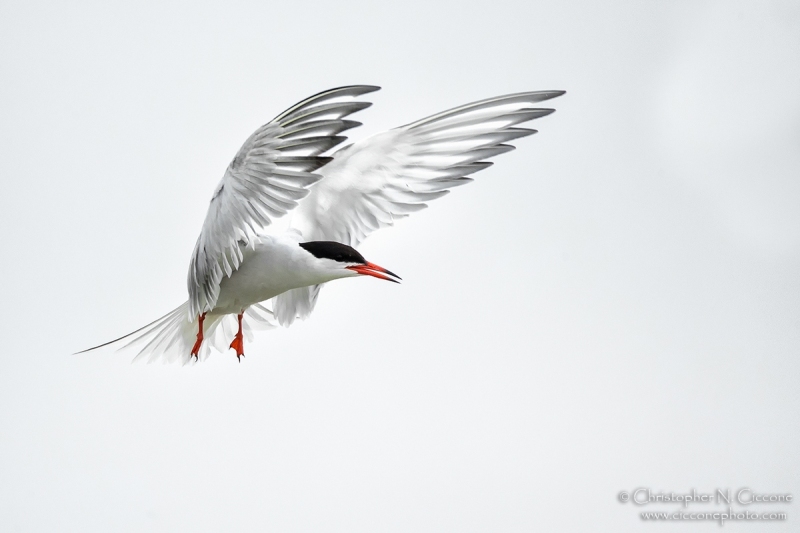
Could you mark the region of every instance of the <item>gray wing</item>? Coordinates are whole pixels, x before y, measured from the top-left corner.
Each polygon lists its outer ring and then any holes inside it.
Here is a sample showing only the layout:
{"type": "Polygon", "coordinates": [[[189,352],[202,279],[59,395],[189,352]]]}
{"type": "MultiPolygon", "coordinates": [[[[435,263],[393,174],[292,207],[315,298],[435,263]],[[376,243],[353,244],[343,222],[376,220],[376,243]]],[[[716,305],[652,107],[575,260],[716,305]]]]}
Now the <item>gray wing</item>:
{"type": "Polygon", "coordinates": [[[247,140],[228,167],[212,197],[204,223],[193,253],[188,273],[189,311],[190,318],[214,308],[217,299],[221,280],[239,267],[242,257],[240,242],[252,244],[259,230],[296,207],[309,192],[308,187],[322,178],[314,172],[332,159],[320,155],[347,139],[339,133],[361,124],[343,118],[372,104],[351,99],[380,88],[364,85],[342,87],[322,92],[298,103],[255,131],[247,140]]]}
{"type": "MultiPolygon", "coordinates": [[[[469,176],[492,165],[488,160],[515,148],[508,143],[537,132],[518,125],[549,115],[554,109],[537,108],[534,104],[563,95],[564,91],[539,91],[505,95],[467,104],[357,142],[336,152],[333,161],[321,170],[324,177],[292,214],[292,228],[300,232],[305,240],[329,240],[357,246],[371,233],[426,207],[428,202],[446,195],[450,189],[473,181],[469,176]]],[[[296,317],[304,318],[310,314],[317,299],[319,286],[289,291],[276,297],[273,308],[280,324],[289,325],[296,317]]]]}
{"type": "Polygon", "coordinates": [[[473,181],[468,176],[492,165],[486,160],[515,149],[508,142],[533,134],[536,130],[516,127],[520,124],[551,114],[553,109],[535,108],[534,104],[560,96],[564,91],[539,91],[513,94],[483,100],[455,108],[371,137],[339,150],[334,155],[334,160],[321,171],[324,176],[292,215],[292,227],[309,240],[331,240],[356,246],[372,232],[427,206],[427,202],[446,195],[451,188],[473,181]]]}

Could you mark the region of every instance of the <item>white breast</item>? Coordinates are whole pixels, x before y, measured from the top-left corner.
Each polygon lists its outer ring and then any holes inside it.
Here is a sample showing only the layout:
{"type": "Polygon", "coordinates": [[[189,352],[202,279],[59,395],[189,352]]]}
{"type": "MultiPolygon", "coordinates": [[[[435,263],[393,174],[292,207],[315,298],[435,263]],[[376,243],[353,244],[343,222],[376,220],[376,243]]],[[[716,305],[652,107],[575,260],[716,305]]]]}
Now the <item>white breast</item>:
{"type": "Polygon", "coordinates": [[[322,283],[333,279],[330,272],[321,269],[314,257],[299,246],[298,241],[287,236],[264,236],[254,249],[250,248],[243,249],[243,259],[239,268],[228,278],[224,278],[220,284],[219,298],[210,314],[239,313],[248,306],[274,297],[291,289],[322,283]]]}

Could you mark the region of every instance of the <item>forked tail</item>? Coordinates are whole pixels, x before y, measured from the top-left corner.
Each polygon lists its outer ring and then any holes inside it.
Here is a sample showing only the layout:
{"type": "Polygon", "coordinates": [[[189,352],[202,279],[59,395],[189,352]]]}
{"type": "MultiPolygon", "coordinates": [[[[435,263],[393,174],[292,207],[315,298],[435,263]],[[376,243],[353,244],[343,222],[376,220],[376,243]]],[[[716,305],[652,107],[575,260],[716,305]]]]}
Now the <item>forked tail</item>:
{"type": "MultiPolygon", "coordinates": [[[[139,361],[188,364],[195,361],[191,351],[197,337],[198,329],[198,316],[191,320],[187,319],[189,303],[185,302],[174,310],[145,326],[124,336],[76,353],[83,353],[111,345],[117,344],[117,350],[133,350],[137,353],[132,361],[139,361]]],[[[212,347],[224,353],[237,330],[238,326],[235,315],[214,315],[208,314],[203,322],[204,338],[197,360],[204,360],[209,357],[212,347]]],[[[247,341],[252,341],[254,329],[271,329],[277,326],[271,311],[258,303],[246,309],[243,321],[243,333],[247,341]]]]}

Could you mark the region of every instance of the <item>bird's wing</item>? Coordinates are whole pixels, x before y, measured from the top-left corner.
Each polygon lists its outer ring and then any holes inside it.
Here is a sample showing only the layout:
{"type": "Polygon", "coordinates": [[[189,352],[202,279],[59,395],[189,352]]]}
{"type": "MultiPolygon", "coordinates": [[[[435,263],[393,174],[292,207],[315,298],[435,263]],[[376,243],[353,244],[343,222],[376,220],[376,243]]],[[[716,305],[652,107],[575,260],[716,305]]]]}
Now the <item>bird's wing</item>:
{"type": "Polygon", "coordinates": [[[314,308],[320,290],[322,285],[318,283],[317,285],[302,287],[290,290],[280,294],[273,299],[272,308],[275,318],[279,324],[285,327],[289,326],[297,319],[305,319],[310,315],[314,308]]]}
{"type": "Polygon", "coordinates": [[[514,149],[508,142],[537,132],[517,125],[551,114],[554,110],[533,107],[537,103],[562,95],[564,91],[541,91],[512,94],[483,100],[452,109],[371,137],[339,150],[333,154],[334,159],[321,172],[324,177],[311,191],[292,214],[292,228],[300,231],[306,240],[329,240],[357,246],[373,231],[393,224],[396,220],[427,207],[427,202],[445,195],[452,188],[473,181],[468,176],[491,165],[487,160],[514,149]]]}
{"type": "Polygon", "coordinates": [[[189,316],[194,317],[213,308],[218,296],[220,280],[237,269],[242,258],[239,242],[252,243],[260,229],[293,209],[309,192],[308,187],[322,178],[314,172],[332,159],[320,155],[347,139],[339,133],[361,124],[343,118],[372,105],[352,98],[380,89],[374,86],[346,86],[322,92],[291,107],[257,130],[249,137],[228,167],[211,200],[204,224],[193,253],[188,274],[189,316]]]}
{"type": "MultiPolygon", "coordinates": [[[[324,177],[292,213],[291,228],[300,232],[305,240],[329,240],[357,246],[373,231],[393,224],[396,220],[427,207],[427,202],[445,195],[452,188],[473,181],[467,176],[492,165],[486,160],[515,148],[506,143],[537,132],[517,125],[551,114],[554,110],[533,107],[537,103],[562,95],[564,91],[541,91],[507,95],[475,102],[434,115],[402,127],[379,134],[339,150],[333,155],[334,159],[320,171],[324,177]]],[[[309,288],[297,289],[278,295],[273,302],[274,317],[283,325],[289,325],[296,318],[305,318],[311,313],[317,298],[320,285],[309,288]]]]}

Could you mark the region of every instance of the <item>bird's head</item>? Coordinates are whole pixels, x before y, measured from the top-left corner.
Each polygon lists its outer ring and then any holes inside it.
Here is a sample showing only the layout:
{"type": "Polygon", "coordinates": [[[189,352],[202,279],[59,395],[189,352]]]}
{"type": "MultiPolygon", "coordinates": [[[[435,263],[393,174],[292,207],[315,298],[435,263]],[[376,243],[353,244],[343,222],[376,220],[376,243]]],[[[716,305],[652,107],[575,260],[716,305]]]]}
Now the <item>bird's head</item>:
{"type": "Polygon", "coordinates": [[[330,241],[311,241],[299,245],[318,260],[319,267],[327,271],[332,275],[332,279],[365,275],[393,282],[399,283],[400,277],[388,270],[375,264],[368,262],[360,253],[350,246],[341,243],[330,241]]]}

